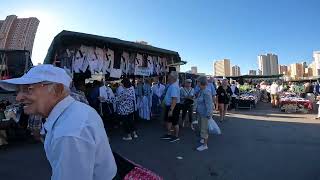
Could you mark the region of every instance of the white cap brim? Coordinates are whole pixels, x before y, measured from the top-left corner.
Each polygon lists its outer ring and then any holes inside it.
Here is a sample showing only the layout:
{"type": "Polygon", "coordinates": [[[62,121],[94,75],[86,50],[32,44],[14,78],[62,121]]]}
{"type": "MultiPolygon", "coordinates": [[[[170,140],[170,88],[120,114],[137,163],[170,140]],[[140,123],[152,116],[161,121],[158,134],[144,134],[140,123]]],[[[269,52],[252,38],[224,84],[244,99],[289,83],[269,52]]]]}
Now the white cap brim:
{"type": "Polygon", "coordinates": [[[18,85],[25,85],[39,83],[44,81],[41,79],[34,78],[30,78],[20,77],[21,78],[16,78],[5,80],[1,80],[0,83],[0,87],[8,91],[16,91],[18,87],[18,85]]]}

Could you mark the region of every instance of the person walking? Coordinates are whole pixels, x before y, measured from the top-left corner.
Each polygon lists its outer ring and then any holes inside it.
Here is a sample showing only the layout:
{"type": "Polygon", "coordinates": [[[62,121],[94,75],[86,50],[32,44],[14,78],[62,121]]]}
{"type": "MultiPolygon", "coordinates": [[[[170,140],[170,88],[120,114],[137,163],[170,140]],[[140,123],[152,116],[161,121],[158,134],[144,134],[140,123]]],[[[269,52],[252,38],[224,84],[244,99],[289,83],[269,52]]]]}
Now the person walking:
{"type": "Polygon", "coordinates": [[[271,100],[272,107],[274,108],[278,107],[279,90],[279,86],[278,86],[277,82],[274,81],[270,88],[271,100]]]}
{"type": "Polygon", "coordinates": [[[116,124],[114,121],[114,107],[113,103],[107,102],[111,99],[115,97],[115,96],[111,88],[107,86],[105,81],[102,81],[101,85],[99,89],[100,110],[100,114],[102,118],[106,129],[109,127],[115,126],[116,124]]]}
{"type": "Polygon", "coordinates": [[[166,119],[167,134],[161,137],[161,139],[170,140],[170,142],[175,142],[180,140],[179,135],[179,125],[178,123],[180,110],[179,106],[180,100],[180,90],[178,82],[178,73],[174,71],[172,71],[169,75],[168,77],[169,85],[164,98],[164,102],[166,106],[164,116],[165,121],[166,119]],[[172,136],[171,130],[173,126],[174,128],[174,133],[172,136]]]}
{"type": "Polygon", "coordinates": [[[230,87],[228,85],[227,79],[223,79],[220,86],[218,87],[217,92],[218,106],[220,117],[220,122],[222,122],[225,118],[226,112],[228,108],[229,103],[230,104],[232,92],[230,87]]]}
{"type": "Polygon", "coordinates": [[[51,180],[69,180],[73,179],[82,180],[94,180],[111,179],[116,176],[117,168],[109,143],[107,135],[101,118],[97,112],[89,106],[76,100],[69,96],[71,79],[64,69],[56,67],[52,65],[39,65],[30,69],[23,77],[6,80],[1,80],[0,85],[3,89],[10,90],[17,90],[17,95],[16,100],[24,105],[23,108],[25,113],[29,115],[39,115],[47,119],[43,126],[47,132],[45,138],[44,147],[47,158],[52,168],[52,173],[51,180]]]}
{"type": "Polygon", "coordinates": [[[156,78],[156,79],[152,86],[152,113],[153,115],[161,113],[160,112],[161,106],[160,108],[161,102],[161,98],[165,90],[165,86],[163,85],[159,79],[160,78],[156,78]]]}
{"type": "Polygon", "coordinates": [[[122,121],[124,126],[124,130],[126,134],[126,136],[122,138],[124,139],[122,140],[128,141],[132,140],[134,138],[138,138],[138,136],[136,132],[136,128],[134,122],[135,101],[135,91],[132,87],[131,83],[129,79],[125,78],[121,82],[123,85],[123,89],[120,93],[119,95],[114,98],[113,98],[112,102],[116,103],[117,107],[116,111],[122,121]]]}
{"type": "Polygon", "coordinates": [[[184,87],[181,87],[180,91],[181,99],[182,117],[182,128],[183,126],[184,128],[187,115],[188,115],[189,122],[190,124],[190,126],[193,130],[192,119],[193,111],[194,95],[195,97],[194,89],[191,87],[192,81],[191,79],[186,79],[184,87]]]}
{"type": "Polygon", "coordinates": [[[214,78],[210,77],[208,80],[208,83],[206,87],[209,91],[212,96],[213,102],[213,108],[215,108],[216,104],[215,102],[217,101],[215,101],[216,97],[216,92],[217,88],[216,87],[214,78]]]}
{"type": "Polygon", "coordinates": [[[232,94],[231,99],[232,97],[231,101],[231,105],[230,109],[235,109],[236,107],[236,102],[237,98],[239,95],[240,94],[239,91],[238,87],[236,86],[235,81],[232,81],[231,85],[230,89],[231,87],[232,94]]]}
{"type": "Polygon", "coordinates": [[[200,135],[201,139],[200,141],[201,145],[197,149],[198,151],[202,151],[208,149],[208,139],[209,135],[208,134],[208,121],[211,117],[212,119],[213,111],[213,103],[212,96],[209,90],[206,88],[207,84],[207,79],[204,75],[198,78],[200,89],[199,95],[196,100],[197,102],[197,106],[196,110],[199,124],[200,124],[200,135]]]}

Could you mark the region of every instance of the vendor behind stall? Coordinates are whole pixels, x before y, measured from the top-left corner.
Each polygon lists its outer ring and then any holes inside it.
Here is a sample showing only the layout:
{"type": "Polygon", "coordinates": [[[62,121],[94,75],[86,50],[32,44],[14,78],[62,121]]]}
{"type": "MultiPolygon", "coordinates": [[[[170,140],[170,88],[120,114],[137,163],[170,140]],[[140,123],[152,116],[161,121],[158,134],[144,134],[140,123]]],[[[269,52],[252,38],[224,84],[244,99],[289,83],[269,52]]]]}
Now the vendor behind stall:
{"type": "Polygon", "coordinates": [[[232,96],[230,97],[232,97],[231,102],[230,109],[232,109],[236,108],[236,100],[239,95],[239,90],[236,85],[235,81],[232,81],[231,83],[231,87],[230,87],[232,92],[232,96]]]}

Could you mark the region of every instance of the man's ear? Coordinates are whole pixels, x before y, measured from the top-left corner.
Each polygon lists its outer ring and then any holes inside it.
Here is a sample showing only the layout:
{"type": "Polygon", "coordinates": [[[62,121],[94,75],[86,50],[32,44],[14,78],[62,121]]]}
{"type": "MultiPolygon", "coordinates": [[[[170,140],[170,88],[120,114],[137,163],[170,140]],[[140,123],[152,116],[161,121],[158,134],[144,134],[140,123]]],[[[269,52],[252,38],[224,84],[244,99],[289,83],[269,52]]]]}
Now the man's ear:
{"type": "Polygon", "coordinates": [[[56,84],[54,87],[54,91],[56,95],[61,95],[64,91],[64,86],[61,84],[56,84]]]}

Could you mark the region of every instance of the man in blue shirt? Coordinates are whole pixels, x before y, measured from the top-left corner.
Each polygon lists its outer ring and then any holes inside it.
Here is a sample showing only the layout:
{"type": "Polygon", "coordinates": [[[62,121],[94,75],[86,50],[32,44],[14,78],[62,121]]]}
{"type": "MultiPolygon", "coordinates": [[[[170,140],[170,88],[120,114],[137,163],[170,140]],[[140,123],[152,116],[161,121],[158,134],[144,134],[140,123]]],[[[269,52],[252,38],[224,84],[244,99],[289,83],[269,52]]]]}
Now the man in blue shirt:
{"type": "Polygon", "coordinates": [[[174,142],[180,140],[179,137],[179,123],[178,125],[180,109],[179,105],[180,101],[180,90],[178,82],[178,73],[174,71],[172,71],[169,75],[168,77],[169,85],[164,98],[164,102],[166,106],[165,110],[165,114],[164,114],[167,127],[167,134],[161,137],[161,139],[171,140],[170,141],[170,142],[174,142]],[[171,131],[173,125],[174,129],[174,133],[172,136],[171,131]]]}
{"type": "Polygon", "coordinates": [[[210,93],[210,94],[212,97],[213,104],[213,108],[215,108],[216,91],[217,89],[213,78],[211,76],[208,80],[207,86],[206,88],[210,93]]]}

